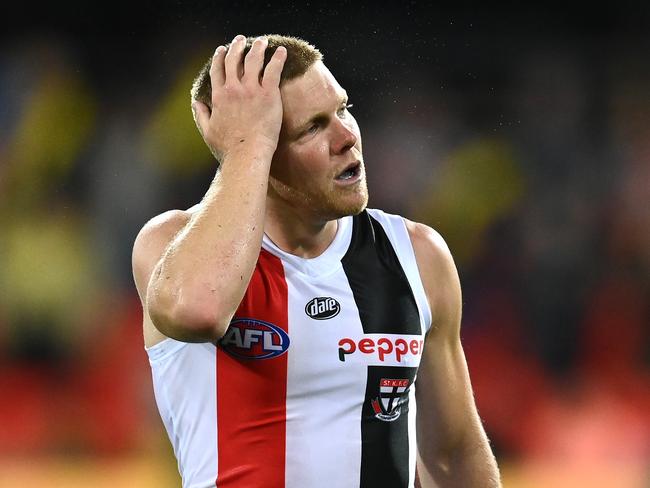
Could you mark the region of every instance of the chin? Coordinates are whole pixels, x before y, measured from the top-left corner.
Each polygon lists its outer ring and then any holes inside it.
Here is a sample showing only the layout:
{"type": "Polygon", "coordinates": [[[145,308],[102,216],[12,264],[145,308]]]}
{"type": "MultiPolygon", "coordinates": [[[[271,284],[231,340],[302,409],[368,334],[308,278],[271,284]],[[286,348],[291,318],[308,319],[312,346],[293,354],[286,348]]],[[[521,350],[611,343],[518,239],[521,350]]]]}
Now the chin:
{"type": "Polygon", "coordinates": [[[368,200],[367,192],[363,192],[355,196],[358,198],[341,200],[337,202],[333,202],[329,209],[328,220],[335,220],[343,217],[360,214],[367,206],[368,200]]]}
{"type": "Polygon", "coordinates": [[[367,202],[368,204],[367,198],[358,204],[354,206],[350,206],[345,213],[346,217],[348,215],[356,215],[361,213],[367,206],[367,202]]]}

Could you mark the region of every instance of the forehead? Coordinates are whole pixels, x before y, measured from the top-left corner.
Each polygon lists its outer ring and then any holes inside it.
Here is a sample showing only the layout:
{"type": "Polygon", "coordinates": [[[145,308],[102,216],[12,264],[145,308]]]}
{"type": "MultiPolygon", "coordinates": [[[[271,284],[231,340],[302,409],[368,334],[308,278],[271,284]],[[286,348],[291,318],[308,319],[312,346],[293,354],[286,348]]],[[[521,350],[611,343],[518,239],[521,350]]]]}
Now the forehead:
{"type": "Polygon", "coordinates": [[[321,61],[317,61],[303,76],[286,82],[281,87],[285,124],[292,127],[304,121],[317,113],[332,110],[332,105],[337,106],[345,95],[345,91],[339,84],[332,74],[321,61]]]}

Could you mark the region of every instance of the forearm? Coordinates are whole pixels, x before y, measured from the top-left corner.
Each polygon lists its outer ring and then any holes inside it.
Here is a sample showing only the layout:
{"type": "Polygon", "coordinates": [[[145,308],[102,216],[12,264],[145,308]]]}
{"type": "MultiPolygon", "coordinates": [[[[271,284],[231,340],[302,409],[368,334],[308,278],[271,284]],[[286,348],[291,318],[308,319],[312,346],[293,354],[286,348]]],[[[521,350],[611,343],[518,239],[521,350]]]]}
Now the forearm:
{"type": "Polygon", "coordinates": [[[272,152],[248,146],[226,156],[199,208],[171,243],[155,268],[149,286],[147,299],[150,315],[162,332],[183,340],[216,340],[222,336],[248,285],[259,254],[263,233],[267,186],[272,152]]]}
{"type": "MultiPolygon", "coordinates": [[[[418,390],[419,398],[417,415],[418,437],[418,446],[421,459],[435,482],[432,486],[436,488],[500,488],[499,471],[486,434],[477,411],[471,388],[468,369],[459,339],[455,336],[450,342],[430,334],[425,350],[427,356],[418,373],[418,381],[422,381],[418,390]]],[[[423,483],[423,488],[430,488],[423,483]]]]}
{"type": "Polygon", "coordinates": [[[195,99],[192,106],[197,126],[204,140],[213,153],[224,155],[221,168],[198,209],[172,241],[153,268],[147,290],[147,310],[155,326],[165,335],[184,341],[215,341],[223,335],[246,290],[259,255],[264,228],[265,209],[270,165],[278,143],[283,113],[279,84],[287,48],[278,47],[264,69],[265,50],[269,39],[257,38],[244,60],[243,54],[246,44],[245,36],[236,36],[230,48],[218,47],[210,64],[211,102],[212,111],[204,102],[195,99]]]}
{"type": "Polygon", "coordinates": [[[422,488],[497,488],[501,487],[499,471],[496,461],[488,442],[487,438],[481,428],[481,432],[476,432],[460,444],[444,453],[440,453],[434,458],[422,459],[427,471],[435,481],[435,485],[427,485],[425,481],[427,477],[423,476],[422,488]]]}

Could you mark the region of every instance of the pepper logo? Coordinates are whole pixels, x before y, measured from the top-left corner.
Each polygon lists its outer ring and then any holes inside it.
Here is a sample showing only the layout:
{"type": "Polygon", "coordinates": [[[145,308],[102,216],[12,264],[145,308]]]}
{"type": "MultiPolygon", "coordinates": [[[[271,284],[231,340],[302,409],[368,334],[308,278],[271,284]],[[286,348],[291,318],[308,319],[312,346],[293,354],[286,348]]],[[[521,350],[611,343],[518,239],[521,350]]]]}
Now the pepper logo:
{"type": "Polygon", "coordinates": [[[368,357],[371,360],[377,360],[382,364],[389,362],[401,363],[405,361],[412,361],[419,358],[422,352],[423,346],[423,339],[417,336],[412,336],[412,340],[407,336],[396,336],[383,336],[373,337],[367,336],[357,341],[355,339],[348,337],[340,339],[338,343],[338,354],[340,362],[345,362],[347,356],[357,354],[368,357]]]}
{"type": "Polygon", "coordinates": [[[233,320],[223,338],[219,341],[219,345],[227,352],[233,356],[243,359],[267,359],[279,356],[285,353],[289,349],[290,341],[288,334],[282,329],[276,325],[264,321],[246,318],[233,320]]]}
{"type": "Polygon", "coordinates": [[[391,422],[397,419],[401,413],[401,405],[407,401],[407,397],[410,379],[394,379],[382,378],[380,381],[380,389],[379,396],[371,401],[371,405],[375,414],[375,417],[383,421],[391,422]]]}
{"type": "Polygon", "coordinates": [[[339,313],[341,308],[339,302],[333,298],[329,297],[316,297],[308,302],[305,307],[305,313],[310,317],[316,320],[326,320],[335,317],[339,313]]]}

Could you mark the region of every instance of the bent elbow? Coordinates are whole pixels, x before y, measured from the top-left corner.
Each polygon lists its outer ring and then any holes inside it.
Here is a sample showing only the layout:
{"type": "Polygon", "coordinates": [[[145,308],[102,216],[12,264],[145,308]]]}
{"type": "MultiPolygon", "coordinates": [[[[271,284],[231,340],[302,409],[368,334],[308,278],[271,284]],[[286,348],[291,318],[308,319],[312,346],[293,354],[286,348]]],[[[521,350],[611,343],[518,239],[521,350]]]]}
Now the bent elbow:
{"type": "Polygon", "coordinates": [[[185,303],[181,300],[162,300],[158,297],[152,297],[148,307],[149,315],[155,327],[162,333],[171,338],[185,342],[214,342],[219,340],[225,333],[231,317],[226,317],[220,313],[218,307],[213,304],[208,305],[205,300],[201,303],[185,303]]]}
{"type": "Polygon", "coordinates": [[[187,342],[215,342],[221,339],[226,331],[229,321],[219,320],[220,314],[213,310],[202,306],[194,307],[179,307],[173,314],[171,318],[171,332],[176,340],[181,340],[187,342]]]}

